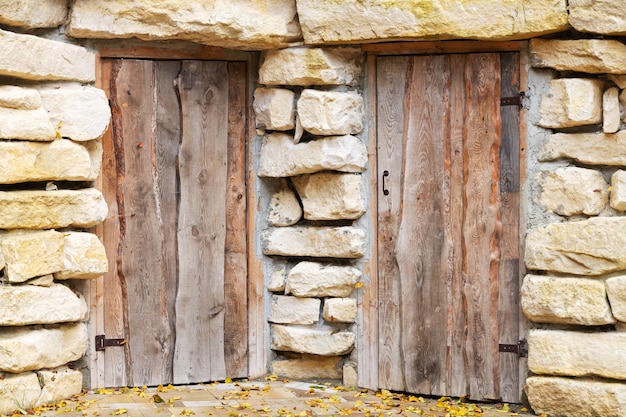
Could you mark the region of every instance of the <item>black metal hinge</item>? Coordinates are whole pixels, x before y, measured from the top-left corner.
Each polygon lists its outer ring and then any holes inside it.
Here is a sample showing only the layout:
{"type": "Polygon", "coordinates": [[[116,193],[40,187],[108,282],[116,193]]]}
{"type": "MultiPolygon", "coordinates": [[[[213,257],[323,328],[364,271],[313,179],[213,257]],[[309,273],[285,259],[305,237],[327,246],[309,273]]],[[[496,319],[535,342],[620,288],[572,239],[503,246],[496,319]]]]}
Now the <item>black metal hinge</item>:
{"type": "Polygon", "coordinates": [[[527,344],[526,340],[521,340],[516,344],[499,344],[499,352],[517,353],[521,357],[526,357],[528,353],[527,344]]]}
{"type": "Polygon", "coordinates": [[[507,97],[501,97],[500,103],[501,101],[501,106],[506,106],[515,105],[520,107],[520,109],[523,105],[523,100],[525,97],[525,92],[521,91],[517,96],[507,97]]]}
{"type": "Polygon", "coordinates": [[[126,339],[106,339],[104,335],[95,335],[95,343],[96,351],[104,351],[108,347],[113,347],[122,346],[127,343],[126,339]]]}

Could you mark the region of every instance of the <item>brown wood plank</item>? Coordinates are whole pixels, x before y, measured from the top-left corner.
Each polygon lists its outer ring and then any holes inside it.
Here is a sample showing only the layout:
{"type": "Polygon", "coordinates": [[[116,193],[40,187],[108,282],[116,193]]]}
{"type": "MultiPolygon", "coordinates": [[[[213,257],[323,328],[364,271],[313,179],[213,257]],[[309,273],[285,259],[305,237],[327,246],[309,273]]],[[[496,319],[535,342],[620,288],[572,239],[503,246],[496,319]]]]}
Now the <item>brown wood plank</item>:
{"type": "Polygon", "coordinates": [[[406,42],[374,43],[361,45],[361,49],[365,52],[372,54],[450,54],[459,53],[464,54],[482,52],[518,51],[522,49],[527,45],[527,41],[492,41],[488,42],[476,41],[408,41],[406,42]]]}
{"type": "Polygon", "coordinates": [[[226,228],[225,203],[227,176],[228,95],[227,66],[224,62],[184,61],[178,83],[182,112],[182,142],[179,158],[180,188],[180,210],[178,240],[179,268],[179,286],[176,304],[176,328],[177,336],[174,363],[174,379],[176,383],[186,383],[222,379],[226,377],[224,353],[224,257],[226,228]]]}
{"type": "Polygon", "coordinates": [[[499,173],[500,167],[499,152],[501,128],[499,96],[500,92],[500,67],[498,54],[475,54],[467,57],[465,76],[467,94],[465,144],[465,211],[463,228],[465,297],[467,310],[467,327],[468,335],[466,349],[471,399],[499,399],[498,348],[498,285],[500,222],[499,173]]]}

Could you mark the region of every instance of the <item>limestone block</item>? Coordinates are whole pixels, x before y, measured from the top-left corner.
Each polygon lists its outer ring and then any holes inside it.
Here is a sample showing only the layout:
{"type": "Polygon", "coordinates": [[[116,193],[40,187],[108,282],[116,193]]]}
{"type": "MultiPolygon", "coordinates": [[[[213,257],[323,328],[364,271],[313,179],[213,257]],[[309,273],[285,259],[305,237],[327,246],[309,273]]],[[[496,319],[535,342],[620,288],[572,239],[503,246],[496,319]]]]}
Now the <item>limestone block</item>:
{"type": "Polygon", "coordinates": [[[291,90],[280,88],[256,88],[254,95],[254,110],[256,118],[256,126],[271,130],[277,130],[281,131],[294,129],[295,125],[295,93],[291,90]]]}
{"type": "Polygon", "coordinates": [[[54,284],[49,287],[30,285],[0,285],[0,303],[3,307],[0,311],[0,326],[17,326],[37,324],[49,324],[80,321],[86,320],[88,316],[88,308],[83,297],[75,293],[66,286],[59,284],[54,284]]]}
{"type": "Polygon", "coordinates": [[[616,170],[611,178],[610,206],[615,209],[621,211],[626,211],[626,171],[622,170],[616,170]]]}
{"type": "Polygon", "coordinates": [[[136,37],[145,40],[181,39],[207,45],[221,46],[233,49],[259,50],[286,47],[289,43],[301,40],[301,33],[296,14],[296,3],[291,0],[261,0],[252,2],[203,0],[182,3],[178,0],[150,0],[133,3],[123,0],[115,0],[103,2],[99,0],[82,0],[73,4],[67,32],[71,37],[107,39],[136,37]]]}
{"type": "Polygon", "coordinates": [[[40,395],[41,391],[37,374],[33,372],[27,372],[18,374],[0,373],[0,415],[13,415],[13,412],[19,409],[28,410],[34,407],[40,395]]]}
{"type": "Polygon", "coordinates": [[[87,330],[85,323],[74,323],[55,326],[37,327],[10,327],[0,328],[0,371],[16,373],[32,370],[57,367],[79,359],[87,352],[88,343],[87,330]]]}
{"type": "Polygon", "coordinates": [[[560,376],[596,376],[622,380],[626,378],[626,332],[597,332],[587,333],[574,331],[556,330],[531,330],[529,336],[529,351],[528,364],[530,371],[536,374],[560,376]]]}
{"type": "Polygon", "coordinates": [[[324,356],[300,355],[300,357],[290,359],[276,360],[272,363],[272,372],[278,375],[289,379],[302,381],[318,379],[338,379],[342,378],[341,365],[342,358],[338,356],[324,356]]]}
{"type": "Polygon", "coordinates": [[[52,122],[62,136],[77,141],[88,141],[99,139],[107,129],[111,118],[111,113],[107,98],[103,90],[88,85],[72,84],[48,84],[39,88],[43,108],[47,111],[52,122]]]}
{"type": "Polygon", "coordinates": [[[95,234],[83,232],[67,232],[64,237],[63,265],[61,270],[53,274],[56,280],[73,279],[87,279],[96,278],[107,272],[108,268],[108,262],[104,246],[95,234]]]}
{"type": "Polygon", "coordinates": [[[309,327],[298,327],[286,325],[274,324],[271,327],[272,338],[271,349],[279,351],[287,351],[324,356],[336,356],[349,353],[354,348],[355,337],[354,333],[347,331],[341,331],[325,330],[309,327]]]}
{"type": "Polygon", "coordinates": [[[545,68],[552,68],[558,71],[570,71],[597,74],[626,74],[626,45],[616,40],[592,39],[566,40],[556,40],[530,39],[530,59],[532,67],[545,68]]]}
{"type": "Polygon", "coordinates": [[[547,128],[563,128],[596,124],[602,122],[602,92],[603,85],[601,80],[576,78],[564,78],[551,81],[548,93],[543,95],[540,106],[541,119],[537,125],[547,128]]]}
{"type": "Polygon", "coordinates": [[[626,35],[626,5],[623,1],[615,0],[569,0],[569,22],[572,27],[581,32],[589,32],[598,34],[613,35],[626,35]]]}
{"type": "Polygon", "coordinates": [[[303,261],[294,266],[288,274],[287,283],[287,292],[298,297],[348,297],[361,276],[361,271],[354,267],[319,263],[315,262],[303,261]]]}
{"type": "Polygon", "coordinates": [[[274,228],[263,231],[261,236],[263,255],[296,256],[342,258],[359,258],[365,255],[365,232],[361,229],[352,226],[332,227],[320,227],[294,226],[292,227],[274,228]]]}
{"type": "Polygon", "coordinates": [[[321,91],[310,89],[304,89],[297,103],[297,108],[299,120],[303,129],[315,135],[334,135],[355,134],[359,133],[363,130],[364,114],[364,105],[362,96],[355,91],[347,92],[321,91]]]}
{"type": "Polygon", "coordinates": [[[302,202],[304,210],[304,218],[308,220],[328,220],[357,219],[365,213],[367,204],[364,194],[364,186],[362,176],[358,174],[318,173],[317,174],[305,175],[292,178],[292,182],[302,202]]]}
{"type": "Polygon", "coordinates": [[[616,318],[622,322],[626,322],[626,276],[625,275],[612,277],[606,280],[606,290],[613,314],[616,318]]]}
{"type": "Polygon", "coordinates": [[[591,279],[568,277],[558,277],[527,275],[524,280],[521,290],[521,301],[522,309],[527,318],[533,322],[575,324],[590,326],[612,324],[616,322],[608,302],[604,283],[591,279]]]}
{"type": "Polygon", "coordinates": [[[18,228],[33,229],[42,229],[59,228],[71,226],[85,228],[94,226],[102,222],[106,217],[108,209],[102,193],[94,188],[76,190],[38,191],[0,191],[0,229],[14,229],[18,228]]]}
{"type": "Polygon", "coordinates": [[[5,0],[0,3],[0,23],[7,25],[28,29],[50,28],[57,27],[63,24],[67,18],[68,4],[68,0],[48,0],[44,1],[38,0],[5,0]]]}
{"type": "Polygon", "coordinates": [[[271,133],[264,138],[260,154],[259,169],[258,175],[262,177],[284,177],[330,170],[345,172],[363,172],[366,168],[368,157],[365,144],[355,137],[350,135],[326,137],[308,142],[294,144],[292,136],[281,133],[271,133]]]}
{"type": "Polygon", "coordinates": [[[490,40],[523,39],[544,34],[568,30],[567,7],[565,0],[527,1],[522,0],[490,1],[486,0],[472,1],[470,5],[461,0],[393,2],[331,1],[307,0],[298,0],[298,12],[304,38],[307,44],[360,42],[378,40],[419,39],[477,39],[490,40]]]}
{"type": "Polygon", "coordinates": [[[345,298],[331,298],[325,300],[323,312],[323,317],[325,321],[332,322],[354,323],[356,321],[357,309],[357,302],[355,299],[345,298]]]}
{"type": "Polygon", "coordinates": [[[539,156],[540,161],[550,161],[562,158],[571,159],[589,165],[601,165],[622,166],[626,165],[626,131],[620,131],[614,134],[596,133],[574,133],[570,134],[562,133],[557,133],[550,136],[548,141],[542,150],[539,156]]]}
{"type": "Polygon", "coordinates": [[[95,53],[82,47],[63,42],[54,41],[35,36],[15,33],[0,30],[0,42],[3,46],[0,50],[0,75],[30,80],[70,80],[88,83],[95,81],[95,53]]]}
{"type": "Polygon", "coordinates": [[[37,372],[38,379],[43,384],[40,395],[35,406],[50,404],[62,400],[70,398],[75,395],[80,394],[82,390],[82,383],[83,379],[82,374],[79,370],[74,370],[65,366],[49,370],[42,370],[37,372]]]}
{"type": "Polygon", "coordinates": [[[554,213],[565,216],[570,216],[580,214],[597,215],[609,205],[609,194],[608,185],[600,172],[595,170],[575,167],[558,168],[554,171],[543,171],[538,174],[538,182],[542,186],[541,203],[554,213]]]}
{"type": "Polygon", "coordinates": [[[32,110],[28,110],[0,107],[0,139],[10,139],[40,141],[51,141],[56,139],[56,133],[53,125],[46,111],[42,108],[32,110]]]}
{"type": "Polygon", "coordinates": [[[603,95],[603,133],[616,133],[620,128],[620,114],[619,91],[615,86],[606,90],[603,95]]]}
{"type": "Polygon", "coordinates": [[[0,85],[0,107],[28,110],[34,110],[41,107],[41,98],[37,90],[30,88],[25,88],[9,85],[0,85]]]}
{"type": "Polygon", "coordinates": [[[526,240],[525,261],[527,269],[549,271],[558,273],[595,276],[626,269],[626,253],[622,250],[626,243],[626,217],[597,217],[579,221],[552,224],[530,230],[527,234],[526,240]]]}
{"type": "Polygon", "coordinates": [[[273,295],[271,302],[271,311],[268,321],[272,323],[289,324],[314,324],[318,322],[321,303],[321,300],[314,298],[302,298],[287,296],[273,295]]]}
{"type": "Polygon", "coordinates": [[[272,292],[281,292],[285,290],[287,277],[287,272],[286,268],[287,266],[286,262],[282,263],[279,263],[278,267],[273,270],[270,276],[269,280],[266,285],[267,289],[272,292]]]}
{"type": "Polygon", "coordinates": [[[302,209],[295,194],[288,186],[285,180],[281,178],[281,186],[278,192],[272,195],[268,211],[268,224],[271,226],[290,226],[295,224],[302,218],[302,209]]]}
{"type": "Polygon", "coordinates": [[[47,274],[39,277],[33,278],[25,282],[25,284],[35,286],[47,287],[51,287],[54,283],[54,278],[52,274],[47,274]]]}
{"type": "Polygon", "coordinates": [[[96,181],[100,171],[102,158],[102,144],[97,141],[88,142],[83,144],[73,142],[69,140],[55,140],[50,142],[0,141],[0,184],[11,184],[29,182],[62,180],[73,181],[96,181]]]}
{"type": "Polygon", "coordinates": [[[607,77],[610,81],[614,82],[620,89],[625,89],[626,87],[626,75],[625,75],[608,74],[607,77]]]}
{"type": "Polygon", "coordinates": [[[303,86],[326,85],[358,85],[362,74],[364,56],[358,48],[347,47],[335,48],[307,48],[302,47],[268,51],[264,54],[261,66],[259,70],[259,83],[267,85],[284,85],[303,86]]]}
{"type": "Polygon", "coordinates": [[[534,376],[527,379],[525,390],[530,404],[537,415],[548,415],[552,417],[620,417],[626,415],[626,388],[625,384],[597,381],[588,379],[553,377],[542,377],[534,376]]]}
{"type": "Polygon", "coordinates": [[[344,387],[358,388],[360,386],[358,380],[359,380],[358,375],[357,367],[356,363],[352,362],[344,363],[343,370],[343,380],[342,382],[344,387]]]}
{"type": "Polygon", "coordinates": [[[9,282],[16,283],[23,282],[31,278],[59,271],[64,267],[62,259],[64,242],[62,233],[52,230],[43,231],[21,230],[0,232],[0,248],[6,264],[5,271],[5,277],[9,282]]]}

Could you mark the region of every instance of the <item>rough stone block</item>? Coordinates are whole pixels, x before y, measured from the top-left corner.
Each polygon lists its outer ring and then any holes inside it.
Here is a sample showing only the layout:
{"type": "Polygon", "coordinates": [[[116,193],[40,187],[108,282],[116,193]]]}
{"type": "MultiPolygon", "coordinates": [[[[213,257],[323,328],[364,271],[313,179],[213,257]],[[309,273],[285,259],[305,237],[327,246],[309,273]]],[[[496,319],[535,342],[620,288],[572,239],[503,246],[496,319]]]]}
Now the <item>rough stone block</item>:
{"type": "Polygon", "coordinates": [[[589,165],[601,165],[622,166],[626,166],[626,131],[620,131],[614,134],[596,133],[574,133],[570,134],[562,133],[557,133],[550,136],[548,141],[542,150],[539,156],[540,161],[550,161],[562,158],[571,159],[589,165]]]}
{"type": "Polygon", "coordinates": [[[342,358],[338,356],[323,356],[301,355],[297,358],[279,360],[275,360],[272,364],[272,372],[280,376],[293,380],[298,380],[302,381],[318,379],[339,379],[342,377],[341,366],[342,358]]]}
{"type": "Polygon", "coordinates": [[[315,262],[303,261],[294,266],[288,274],[287,283],[287,292],[299,297],[348,297],[352,292],[355,286],[362,274],[360,270],[354,267],[319,263],[315,262]]]}
{"type": "Polygon", "coordinates": [[[46,111],[42,108],[32,110],[28,110],[0,107],[0,139],[43,141],[51,141],[56,139],[56,134],[55,129],[46,111]]]}
{"type": "Polygon", "coordinates": [[[62,257],[63,263],[62,269],[54,273],[54,277],[59,280],[70,279],[87,279],[96,278],[107,272],[108,268],[108,262],[104,246],[95,234],[83,232],[67,232],[64,237],[64,249],[62,257]]]}
{"type": "Polygon", "coordinates": [[[277,324],[273,324],[271,328],[272,337],[271,348],[278,351],[287,351],[324,356],[335,356],[347,354],[353,349],[355,341],[355,336],[353,332],[343,331],[325,330],[309,327],[299,327],[277,324]]]}
{"type": "Polygon", "coordinates": [[[256,118],[256,126],[271,130],[277,130],[281,131],[294,129],[295,125],[295,93],[291,90],[280,88],[256,88],[254,95],[254,110],[256,118]]]}
{"type": "Polygon", "coordinates": [[[24,410],[32,409],[35,405],[40,395],[41,391],[37,374],[33,372],[26,372],[17,374],[4,373],[0,373],[0,401],[0,414],[5,415],[11,415],[20,408],[24,410]]]}
{"type": "Polygon", "coordinates": [[[345,92],[323,91],[308,89],[302,91],[297,103],[298,115],[302,128],[306,131],[316,135],[336,135],[355,134],[359,133],[363,130],[364,116],[364,104],[362,96],[356,92],[345,92]]]}
{"type": "Polygon", "coordinates": [[[603,95],[603,133],[615,133],[620,129],[621,123],[620,111],[619,94],[619,90],[615,87],[611,87],[606,90],[603,95]]]}
{"type": "Polygon", "coordinates": [[[574,331],[554,330],[531,330],[529,336],[529,350],[528,365],[531,372],[541,375],[566,376],[595,376],[622,380],[626,379],[626,361],[624,357],[626,350],[626,332],[598,332],[586,333],[574,331]]]}
{"type": "Polygon", "coordinates": [[[542,188],[541,203],[554,213],[565,216],[569,216],[581,214],[592,215],[597,215],[609,205],[609,194],[608,185],[600,172],[595,170],[575,167],[558,168],[554,171],[543,171],[538,174],[538,181],[542,188]]]}
{"type": "Polygon", "coordinates": [[[365,231],[352,226],[332,227],[318,227],[295,226],[282,228],[274,228],[263,231],[261,236],[263,255],[296,256],[342,258],[359,258],[365,255],[365,231]]]}
{"type": "Polygon", "coordinates": [[[63,263],[62,259],[64,243],[63,234],[53,230],[42,231],[16,230],[17,231],[0,232],[0,250],[6,263],[5,272],[5,278],[12,283],[20,283],[34,277],[52,273],[62,269],[63,263]]]}
{"type": "Polygon", "coordinates": [[[269,51],[264,55],[259,72],[259,83],[267,85],[284,85],[303,86],[326,85],[358,85],[361,77],[364,57],[360,49],[351,47],[333,48],[307,48],[303,47],[269,51]]]}
{"type": "Polygon", "coordinates": [[[547,128],[563,128],[597,124],[602,122],[603,85],[601,80],[595,79],[569,78],[551,80],[548,93],[543,95],[540,106],[541,117],[538,125],[547,128]]]}
{"type": "Polygon", "coordinates": [[[281,227],[294,225],[302,218],[302,209],[294,192],[289,187],[284,179],[281,179],[281,186],[278,192],[272,195],[268,211],[268,224],[271,226],[277,226],[281,227]]]}
{"type": "Polygon", "coordinates": [[[266,285],[268,291],[275,292],[281,292],[285,290],[287,277],[287,262],[279,262],[274,268],[266,285]]]}
{"type": "Polygon", "coordinates": [[[552,68],[558,71],[570,71],[597,74],[626,74],[626,45],[616,40],[592,39],[566,40],[560,40],[530,39],[530,62],[533,67],[544,68],[552,68]]]}
{"type": "Polygon", "coordinates": [[[102,145],[96,141],[81,144],[66,140],[55,140],[51,142],[0,141],[0,184],[12,184],[26,182],[65,180],[70,181],[92,181],[96,180],[100,172],[102,156],[102,145]]]}
{"type": "Polygon", "coordinates": [[[526,239],[525,262],[528,270],[539,270],[565,274],[586,275],[595,276],[626,269],[626,253],[623,249],[626,245],[626,217],[596,217],[580,221],[552,224],[530,230],[526,239]]]}
{"type": "Polygon", "coordinates": [[[102,193],[94,188],[76,190],[38,191],[0,191],[0,229],[44,229],[59,228],[71,226],[85,228],[94,226],[102,222],[106,217],[108,209],[102,193]]]}
{"type": "Polygon", "coordinates": [[[617,35],[621,36],[626,35],[626,5],[623,1],[615,0],[569,0],[569,22],[572,27],[581,32],[588,32],[596,34],[613,35],[617,35]]]}
{"type": "Polygon", "coordinates": [[[357,302],[355,299],[345,298],[331,298],[325,300],[323,312],[323,317],[326,322],[336,322],[353,323],[356,321],[357,309],[357,302]]]}
{"type": "Polygon", "coordinates": [[[65,366],[50,370],[42,370],[36,373],[41,384],[43,384],[40,395],[37,401],[36,406],[54,403],[71,397],[81,393],[83,377],[81,371],[71,369],[65,366]]]}
{"type": "Polygon", "coordinates": [[[322,173],[317,174],[305,175],[292,178],[292,182],[302,202],[304,210],[304,218],[308,220],[328,220],[357,219],[365,213],[367,204],[364,194],[363,176],[356,174],[322,173]]]}
{"type": "Polygon", "coordinates": [[[527,275],[524,280],[521,290],[521,301],[522,309],[527,318],[533,322],[575,324],[590,326],[612,324],[617,322],[611,313],[611,307],[608,302],[604,283],[596,280],[582,278],[527,275]]]}
{"type": "Polygon", "coordinates": [[[95,63],[96,55],[85,48],[67,43],[50,40],[35,36],[15,33],[0,30],[0,44],[4,45],[0,51],[0,75],[30,80],[69,80],[89,83],[95,81],[95,63]]]}
{"type": "Polygon", "coordinates": [[[28,110],[34,110],[41,107],[41,97],[36,89],[19,87],[10,85],[0,85],[0,107],[28,110]]]}
{"type": "Polygon", "coordinates": [[[87,330],[85,323],[76,323],[42,327],[10,327],[0,328],[0,371],[13,373],[57,367],[79,359],[86,353],[88,345],[87,330]]]}
{"type": "Polygon", "coordinates": [[[48,113],[53,125],[57,127],[61,136],[77,141],[88,141],[99,139],[107,129],[111,118],[111,113],[107,98],[103,90],[90,86],[75,84],[47,84],[39,89],[43,107],[48,113]]]}
{"type": "Polygon", "coordinates": [[[307,44],[334,43],[353,43],[374,40],[423,39],[477,39],[490,40],[523,39],[548,33],[563,31],[568,29],[567,14],[567,3],[563,0],[532,1],[512,0],[495,2],[486,0],[474,1],[470,5],[460,0],[392,2],[329,1],[321,2],[317,0],[298,0],[298,12],[304,38],[307,44]]]}
{"type": "Polygon", "coordinates": [[[626,171],[622,170],[618,170],[612,175],[611,180],[610,206],[615,209],[621,211],[626,211],[626,171]]]}
{"type": "Polygon", "coordinates": [[[33,278],[25,282],[25,284],[34,286],[47,287],[51,287],[54,283],[54,278],[52,274],[47,274],[42,276],[34,278],[33,278]]]}
{"type": "Polygon", "coordinates": [[[622,275],[622,276],[611,277],[606,280],[606,290],[613,314],[616,318],[622,322],[626,322],[626,276],[622,275]]]}
{"type": "Polygon", "coordinates": [[[294,143],[292,136],[281,133],[271,133],[264,138],[260,154],[258,175],[262,177],[285,177],[318,172],[328,170],[334,170],[344,172],[364,172],[368,160],[367,150],[364,143],[357,138],[350,135],[327,137],[304,143],[294,143]]]}
{"type": "Polygon", "coordinates": [[[5,25],[14,26],[26,29],[31,29],[50,28],[57,27],[65,23],[68,11],[68,0],[48,0],[44,1],[38,0],[5,0],[0,3],[0,23],[5,25]]]}
{"type": "Polygon", "coordinates": [[[314,324],[318,322],[321,303],[321,300],[314,298],[301,298],[289,296],[285,296],[273,295],[271,301],[271,309],[270,316],[268,321],[272,323],[289,324],[314,324]]]}

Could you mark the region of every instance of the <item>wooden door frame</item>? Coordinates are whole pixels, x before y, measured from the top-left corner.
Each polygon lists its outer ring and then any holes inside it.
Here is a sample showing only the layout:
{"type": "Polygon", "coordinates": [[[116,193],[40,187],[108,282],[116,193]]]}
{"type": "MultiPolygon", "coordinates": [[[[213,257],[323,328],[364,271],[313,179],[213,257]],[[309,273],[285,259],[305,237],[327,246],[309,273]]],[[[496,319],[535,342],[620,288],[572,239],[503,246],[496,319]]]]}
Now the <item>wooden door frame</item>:
{"type": "MultiPolygon", "coordinates": [[[[107,82],[107,74],[103,74],[103,60],[108,59],[188,60],[197,60],[243,62],[247,64],[246,87],[247,106],[245,162],[247,244],[247,297],[248,341],[247,345],[248,365],[248,376],[252,378],[267,374],[267,361],[268,357],[264,315],[264,283],[261,256],[256,249],[254,232],[257,221],[255,207],[257,184],[257,178],[253,169],[255,126],[252,107],[254,89],[258,70],[259,54],[254,52],[234,51],[218,47],[202,46],[190,44],[185,48],[143,46],[121,47],[103,47],[99,49],[96,58],[96,86],[108,93],[107,82]]],[[[90,310],[89,331],[89,350],[84,362],[88,369],[86,374],[90,376],[90,388],[103,387],[105,383],[104,368],[104,353],[95,350],[95,335],[104,333],[104,307],[102,294],[104,293],[104,275],[96,279],[86,282],[83,291],[90,310]]],[[[110,139],[112,132],[111,123],[102,140],[110,139]]],[[[96,234],[102,240],[103,226],[96,227],[96,234]]],[[[102,191],[102,174],[96,181],[96,187],[102,191]]],[[[104,160],[108,155],[102,155],[104,160]]]]}
{"type": "MultiPolygon", "coordinates": [[[[377,109],[376,92],[377,60],[378,56],[401,55],[427,55],[520,52],[520,87],[523,92],[527,85],[528,41],[485,42],[481,41],[425,41],[423,42],[400,42],[362,45],[361,49],[366,55],[366,76],[365,85],[369,119],[367,142],[369,153],[369,185],[370,203],[369,207],[372,236],[370,242],[370,257],[364,263],[364,273],[369,279],[366,290],[359,294],[361,333],[357,352],[358,386],[378,390],[378,355],[379,351],[378,326],[378,224],[377,215],[378,211],[377,144],[377,109]]],[[[519,142],[520,158],[520,193],[527,176],[526,159],[527,155],[526,136],[526,110],[523,105],[520,111],[519,142]]],[[[520,242],[519,281],[520,289],[525,271],[523,255],[524,251],[525,223],[525,206],[524,199],[520,197],[520,242]]],[[[520,358],[519,377],[519,391],[523,393],[527,372],[527,366],[525,358],[520,358]]],[[[528,323],[521,312],[521,304],[519,310],[519,338],[527,339],[528,323]]]]}

